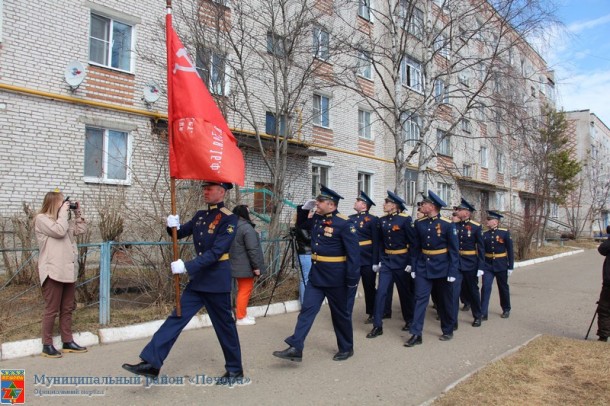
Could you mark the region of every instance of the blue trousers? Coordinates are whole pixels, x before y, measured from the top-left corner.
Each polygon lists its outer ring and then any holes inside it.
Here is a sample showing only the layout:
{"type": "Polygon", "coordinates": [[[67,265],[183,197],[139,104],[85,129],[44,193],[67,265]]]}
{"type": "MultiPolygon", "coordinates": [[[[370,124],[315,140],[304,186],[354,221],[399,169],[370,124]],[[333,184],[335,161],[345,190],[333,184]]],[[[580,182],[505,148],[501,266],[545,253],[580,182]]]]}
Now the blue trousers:
{"type": "Polygon", "coordinates": [[[374,327],[382,327],[383,324],[382,319],[384,314],[386,314],[387,298],[388,292],[391,292],[391,285],[395,283],[398,291],[402,314],[405,323],[409,323],[413,320],[414,308],[414,295],[413,282],[411,276],[402,269],[390,269],[382,264],[379,274],[379,283],[375,299],[374,321],[373,322],[374,327]]]}
{"type": "Polygon", "coordinates": [[[324,298],[327,298],[330,309],[332,322],[337,341],[338,348],[340,352],[347,352],[353,349],[353,332],[351,318],[348,312],[347,305],[347,298],[348,290],[347,286],[333,287],[319,287],[308,283],[305,292],[303,303],[296,323],[294,334],[285,340],[287,344],[299,350],[303,350],[305,340],[322,305],[324,298]]]}
{"type": "Polygon", "coordinates": [[[468,300],[463,303],[469,303],[471,307],[471,311],[474,318],[481,318],[482,314],[481,307],[481,300],[479,288],[478,283],[477,271],[469,271],[467,272],[461,272],[463,278],[462,283],[461,292],[463,296],[468,300]]]}
{"type": "Polygon", "coordinates": [[[187,285],[180,299],[182,316],[177,318],[175,309],[153,336],[150,342],[145,346],[140,355],[141,359],[149,363],[155,368],[160,369],[174,344],[184,328],[200,309],[205,306],[224,354],[226,371],[237,372],[242,371],[241,349],[235,322],[232,315],[231,299],[230,292],[224,293],[215,293],[194,291],[187,285]]]}
{"type": "Polygon", "coordinates": [[[493,272],[489,271],[485,271],[483,277],[483,282],[481,290],[481,310],[483,316],[487,316],[494,277],[498,287],[501,307],[503,311],[511,311],[510,294],[508,282],[508,275],[507,271],[493,272]]]}
{"type": "Polygon", "coordinates": [[[452,334],[456,321],[452,312],[453,296],[453,286],[446,279],[446,277],[441,278],[429,279],[419,276],[414,279],[415,283],[415,309],[413,321],[410,330],[410,334],[421,336],[423,329],[426,312],[433,286],[436,290],[437,294],[437,308],[441,323],[441,327],[443,334],[452,334]]]}

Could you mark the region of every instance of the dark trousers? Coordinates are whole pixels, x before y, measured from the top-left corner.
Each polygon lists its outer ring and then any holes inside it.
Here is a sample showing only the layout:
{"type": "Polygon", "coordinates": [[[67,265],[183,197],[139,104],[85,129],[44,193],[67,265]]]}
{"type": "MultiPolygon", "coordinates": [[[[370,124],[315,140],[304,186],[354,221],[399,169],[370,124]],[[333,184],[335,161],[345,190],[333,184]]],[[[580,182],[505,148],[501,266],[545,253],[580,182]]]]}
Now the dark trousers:
{"type": "Polygon", "coordinates": [[[600,337],[610,337],[610,284],[603,284],[598,303],[597,311],[598,315],[598,328],[597,335],[600,337]]]}
{"type": "Polygon", "coordinates": [[[413,320],[414,306],[413,281],[409,274],[402,269],[388,269],[384,264],[379,271],[379,285],[376,294],[374,316],[374,327],[382,327],[382,319],[384,314],[386,314],[387,297],[389,289],[394,282],[398,291],[402,314],[405,323],[409,323],[413,320]]]}
{"type": "Polygon", "coordinates": [[[429,302],[432,289],[436,289],[437,310],[441,321],[441,327],[443,334],[452,334],[456,321],[452,312],[453,294],[453,287],[446,277],[441,278],[429,279],[419,276],[414,279],[415,285],[415,308],[413,321],[410,330],[410,334],[421,336],[423,329],[426,311],[429,302]]]}
{"type": "Polygon", "coordinates": [[[494,278],[495,278],[498,287],[501,307],[503,311],[511,311],[510,294],[508,282],[508,275],[507,271],[494,272],[490,271],[485,271],[483,277],[483,282],[481,290],[481,311],[483,316],[487,316],[494,278]]]}
{"type": "Polygon", "coordinates": [[[230,292],[224,293],[215,293],[194,291],[187,286],[181,296],[181,304],[182,316],[177,318],[175,310],[170,315],[141,352],[140,358],[151,364],[155,368],[160,369],[181,332],[184,328],[200,309],[205,306],[224,354],[226,371],[237,372],[242,371],[241,349],[235,322],[232,315],[231,298],[230,292]]]}
{"type": "Polygon", "coordinates": [[[43,345],[49,345],[53,344],[53,329],[56,317],[59,313],[59,329],[62,342],[67,343],[73,341],[71,326],[72,324],[72,313],[75,307],[75,283],[64,283],[53,280],[47,276],[42,286],[42,293],[45,304],[42,320],[42,341],[43,345]]]}
{"type": "Polygon", "coordinates": [[[330,309],[332,322],[337,341],[338,348],[340,352],[347,352],[353,350],[353,331],[351,318],[347,306],[347,301],[348,289],[346,286],[336,287],[320,287],[312,285],[311,280],[306,287],[302,306],[296,323],[294,334],[285,340],[287,344],[299,350],[303,350],[305,340],[322,305],[324,298],[327,298],[330,309]]]}
{"type": "Polygon", "coordinates": [[[472,316],[476,319],[481,318],[482,314],[481,307],[481,300],[479,288],[478,283],[477,271],[461,272],[462,278],[461,293],[466,299],[465,303],[469,303],[471,307],[472,316]]]}
{"type": "Polygon", "coordinates": [[[369,265],[365,266],[361,266],[360,271],[362,279],[362,284],[364,292],[365,300],[365,304],[366,314],[372,316],[374,311],[374,309],[376,290],[375,286],[376,284],[376,273],[372,271],[372,266],[369,265]]]}
{"type": "MultiPolygon", "coordinates": [[[[460,292],[460,296],[459,298],[461,302],[465,305],[466,305],[470,306],[471,302],[470,297],[468,294],[468,287],[466,286],[467,282],[467,281],[466,277],[462,278],[462,283],[460,292]]],[[[476,271],[475,274],[476,276],[476,271]]]]}

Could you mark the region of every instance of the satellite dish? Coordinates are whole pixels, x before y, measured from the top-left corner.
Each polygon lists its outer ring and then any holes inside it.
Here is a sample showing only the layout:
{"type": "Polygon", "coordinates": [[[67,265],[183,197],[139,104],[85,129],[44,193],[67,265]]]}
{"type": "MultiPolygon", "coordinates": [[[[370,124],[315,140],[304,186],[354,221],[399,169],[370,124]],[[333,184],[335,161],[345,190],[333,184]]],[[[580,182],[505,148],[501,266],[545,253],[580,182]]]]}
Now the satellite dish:
{"type": "Polygon", "coordinates": [[[69,63],[65,70],[64,75],[65,80],[70,87],[72,91],[76,90],[82,82],[86,76],[86,71],[84,65],[78,61],[74,61],[69,63]]]}
{"type": "Polygon", "coordinates": [[[160,91],[159,87],[156,83],[152,82],[147,84],[146,84],[143,89],[143,98],[146,103],[149,104],[155,103],[160,97],[160,91]]]}

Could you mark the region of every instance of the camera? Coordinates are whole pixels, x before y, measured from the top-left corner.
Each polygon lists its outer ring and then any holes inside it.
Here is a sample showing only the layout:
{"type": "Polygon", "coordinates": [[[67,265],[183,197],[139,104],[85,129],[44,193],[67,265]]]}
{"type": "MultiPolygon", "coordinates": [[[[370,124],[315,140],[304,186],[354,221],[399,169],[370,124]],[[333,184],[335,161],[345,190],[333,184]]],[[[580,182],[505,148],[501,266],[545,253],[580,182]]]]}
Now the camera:
{"type": "Polygon", "coordinates": [[[69,208],[71,210],[78,210],[80,206],[78,201],[72,202],[69,200],[69,196],[65,198],[64,202],[66,202],[66,201],[70,203],[69,208]]]}

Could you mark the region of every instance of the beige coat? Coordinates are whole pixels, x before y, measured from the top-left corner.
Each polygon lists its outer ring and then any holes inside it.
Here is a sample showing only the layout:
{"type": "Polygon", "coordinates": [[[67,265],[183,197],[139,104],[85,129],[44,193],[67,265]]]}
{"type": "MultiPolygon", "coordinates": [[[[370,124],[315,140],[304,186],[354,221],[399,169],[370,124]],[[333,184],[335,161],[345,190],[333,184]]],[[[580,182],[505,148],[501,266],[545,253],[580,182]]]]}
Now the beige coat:
{"type": "Polygon", "coordinates": [[[41,286],[48,277],[58,282],[67,283],[72,283],[77,280],[78,272],[78,254],[76,242],[74,236],[82,234],[86,232],[87,228],[86,222],[81,218],[68,222],[68,211],[61,210],[57,221],[45,214],[38,214],[35,219],[35,232],[39,247],[39,252],[38,267],[41,286]]]}

